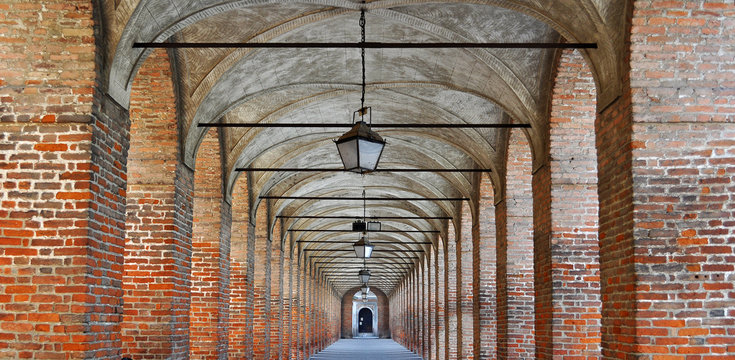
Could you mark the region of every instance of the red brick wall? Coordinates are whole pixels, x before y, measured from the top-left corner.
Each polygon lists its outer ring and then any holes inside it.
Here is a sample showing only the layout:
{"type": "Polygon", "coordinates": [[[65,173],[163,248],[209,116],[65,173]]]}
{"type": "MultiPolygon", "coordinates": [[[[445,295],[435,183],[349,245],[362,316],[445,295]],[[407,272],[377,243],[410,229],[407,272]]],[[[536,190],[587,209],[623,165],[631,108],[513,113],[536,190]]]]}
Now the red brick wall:
{"type": "Polygon", "coordinates": [[[497,293],[496,278],[496,246],[495,239],[496,230],[493,186],[487,174],[478,175],[475,179],[476,185],[475,195],[478,199],[477,213],[474,218],[472,229],[473,251],[473,291],[476,298],[473,309],[474,315],[473,319],[474,325],[474,353],[477,359],[492,359],[496,358],[497,338],[496,297],[497,293]]]}
{"type": "Polygon", "coordinates": [[[176,124],[176,107],[169,60],[165,51],[158,50],[152,53],[143,64],[132,84],[130,112],[131,119],[130,146],[128,165],[126,240],[124,259],[123,290],[124,313],[121,327],[122,353],[133,357],[162,358],[186,355],[189,341],[189,296],[191,256],[193,178],[190,170],[178,161],[178,140],[176,124]]]}

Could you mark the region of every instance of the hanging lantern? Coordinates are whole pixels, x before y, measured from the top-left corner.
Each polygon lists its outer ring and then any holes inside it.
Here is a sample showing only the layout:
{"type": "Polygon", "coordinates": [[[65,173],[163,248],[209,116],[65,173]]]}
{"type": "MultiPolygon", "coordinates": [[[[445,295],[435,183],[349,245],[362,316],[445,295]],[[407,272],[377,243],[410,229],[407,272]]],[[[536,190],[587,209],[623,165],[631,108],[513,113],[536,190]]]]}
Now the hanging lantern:
{"type": "Polygon", "coordinates": [[[381,231],[381,222],[377,221],[368,221],[366,225],[366,230],[372,232],[381,231]]]}
{"type": "Polygon", "coordinates": [[[366,285],[363,285],[361,288],[362,295],[363,294],[368,294],[370,289],[370,287],[366,285]]]}
{"type": "MultiPolygon", "coordinates": [[[[345,170],[360,173],[366,173],[374,171],[376,169],[385,144],[385,142],[380,135],[371,130],[368,124],[362,121],[358,121],[353,128],[344,134],[335,142],[345,170]]],[[[364,108],[359,111],[366,111],[364,108]]]]}
{"type": "Polygon", "coordinates": [[[370,258],[373,250],[375,246],[370,244],[363,234],[357,242],[353,244],[354,249],[357,257],[365,259],[370,258]]]}
{"type": "Polygon", "coordinates": [[[363,269],[359,271],[358,276],[361,283],[366,284],[369,282],[370,276],[370,270],[367,269],[363,269]]]}

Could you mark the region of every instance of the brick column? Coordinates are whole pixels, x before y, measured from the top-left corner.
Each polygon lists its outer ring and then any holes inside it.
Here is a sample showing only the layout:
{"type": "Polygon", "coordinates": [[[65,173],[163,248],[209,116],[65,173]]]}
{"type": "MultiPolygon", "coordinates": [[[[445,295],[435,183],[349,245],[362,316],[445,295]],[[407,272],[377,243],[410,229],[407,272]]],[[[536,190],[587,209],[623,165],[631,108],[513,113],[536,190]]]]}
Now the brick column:
{"type": "Polygon", "coordinates": [[[527,359],[535,357],[534,330],[534,301],[533,240],[533,219],[532,214],[533,204],[531,180],[531,159],[530,148],[523,131],[513,130],[510,135],[507,158],[506,197],[502,208],[496,210],[496,214],[503,217],[502,221],[497,219],[497,226],[507,226],[507,232],[504,237],[497,237],[498,255],[498,312],[503,315],[499,319],[499,359],[527,359]]]}
{"type": "Polygon", "coordinates": [[[189,355],[191,359],[219,359],[227,343],[227,336],[222,332],[227,330],[227,324],[219,321],[227,318],[222,316],[221,301],[227,290],[227,274],[229,254],[229,219],[223,221],[223,217],[229,217],[229,207],[223,206],[221,165],[219,140],[216,132],[213,128],[204,137],[197,153],[197,167],[195,171],[194,222],[192,240],[190,306],[190,326],[189,355]]]}
{"type": "Polygon", "coordinates": [[[281,323],[283,311],[282,303],[283,285],[283,253],[281,250],[281,233],[280,224],[277,223],[274,227],[272,236],[270,262],[270,310],[268,314],[270,323],[270,337],[269,346],[271,359],[277,359],[281,353],[282,335],[282,325],[281,323]]]}
{"type": "Polygon", "coordinates": [[[461,316],[461,343],[458,355],[460,359],[474,359],[474,345],[475,341],[474,336],[474,301],[475,297],[474,286],[473,239],[472,235],[473,221],[473,217],[470,207],[469,202],[463,200],[461,210],[461,222],[457,255],[458,263],[458,306],[461,316]]]}
{"type": "Polygon", "coordinates": [[[459,333],[461,330],[458,326],[458,292],[457,283],[458,274],[457,251],[457,244],[455,234],[455,229],[450,220],[446,244],[445,263],[445,282],[447,291],[445,296],[446,302],[446,315],[447,313],[446,331],[447,359],[458,359],[459,333]]]}
{"type": "Polygon", "coordinates": [[[497,350],[497,338],[496,297],[497,293],[496,280],[496,227],[495,218],[494,195],[492,184],[487,174],[477,174],[475,182],[480,185],[476,187],[476,195],[479,199],[477,209],[478,213],[472,227],[473,251],[473,291],[476,297],[474,304],[474,353],[476,359],[495,359],[497,350]]]}
{"type": "Polygon", "coordinates": [[[178,137],[176,131],[176,108],[169,60],[165,52],[160,50],[152,53],[144,63],[132,84],[130,112],[132,124],[130,137],[131,145],[128,160],[127,212],[123,284],[123,321],[121,325],[122,353],[137,358],[161,359],[188,355],[189,336],[190,276],[194,180],[193,173],[178,161],[178,137]]]}
{"type": "Polygon", "coordinates": [[[425,360],[431,360],[432,358],[430,352],[432,343],[431,330],[431,323],[430,316],[433,311],[431,301],[431,294],[432,282],[430,277],[431,267],[431,254],[427,252],[424,259],[422,269],[422,293],[423,305],[421,314],[422,316],[423,326],[422,331],[424,335],[424,345],[422,351],[422,355],[425,360]]]}
{"type": "Polygon", "coordinates": [[[229,358],[245,358],[252,357],[252,346],[248,349],[247,344],[252,344],[252,302],[248,300],[252,293],[252,278],[248,276],[248,265],[252,263],[254,259],[253,251],[248,251],[249,206],[249,200],[247,182],[247,176],[242,173],[235,182],[232,195],[232,227],[230,265],[230,293],[229,316],[229,343],[228,354],[229,358]]]}
{"type": "Polygon", "coordinates": [[[446,339],[446,323],[447,319],[445,310],[446,306],[445,298],[447,290],[446,286],[445,259],[445,248],[443,239],[439,237],[437,247],[436,258],[437,258],[435,267],[437,283],[436,284],[436,296],[437,300],[436,305],[436,324],[437,340],[436,344],[437,350],[437,354],[436,359],[441,360],[445,360],[447,352],[446,339]]]}
{"type": "Polygon", "coordinates": [[[269,231],[267,203],[261,202],[256,212],[255,233],[255,255],[254,294],[253,305],[254,303],[253,326],[253,354],[254,358],[269,358],[270,354],[269,337],[270,339],[270,299],[271,244],[269,231]]]}
{"type": "Polygon", "coordinates": [[[431,260],[427,269],[429,282],[428,292],[429,300],[428,312],[429,320],[429,336],[430,340],[429,353],[429,358],[432,360],[438,359],[438,327],[437,323],[438,311],[438,296],[437,298],[438,287],[437,260],[437,254],[434,246],[433,245],[428,248],[429,250],[428,255],[431,260]]]}
{"type": "Polygon", "coordinates": [[[0,264],[3,268],[0,290],[0,348],[8,358],[80,358],[119,359],[121,344],[119,334],[122,310],[122,283],[125,222],[125,207],[129,120],[127,112],[102,94],[96,86],[101,80],[101,55],[94,42],[93,1],[78,1],[71,7],[64,1],[26,2],[12,1],[3,3],[3,57],[0,61],[3,75],[0,79],[0,183],[3,190],[0,194],[0,264]]]}
{"type": "Polygon", "coordinates": [[[422,298],[422,266],[420,260],[414,270],[413,281],[414,281],[413,290],[414,304],[412,314],[414,322],[414,328],[413,332],[415,335],[414,352],[420,355],[422,354],[423,344],[423,320],[421,315],[423,299],[422,298]]]}
{"type": "MultiPolygon", "coordinates": [[[[694,1],[635,2],[630,36],[631,52],[630,92],[632,104],[628,107],[624,100],[614,106],[620,110],[621,119],[606,117],[613,114],[607,110],[599,123],[608,120],[630,123],[631,137],[623,150],[630,169],[618,167],[617,172],[626,172],[630,202],[619,204],[617,212],[623,212],[632,222],[632,232],[619,233],[610,228],[610,215],[616,215],[611,208],[601,209],[601,232],[608,240],[601,251],[601,257],[609,251],[619,254],[617,263],[634,262],[627,270],[635,270],[635,293],[627,286],[630,273],[620,281],[621,286],[614,295],[622,300],[634,296],[635,345],[632,351],[638,359],[673,358],[677,357],[727,359],[735,355],[735,220],[735,140],[735,68],[733,64],[733,45],[735,41],[735,4],[731,1],[694,1]],[[622,253],[610,244],[612,239],[622,243],[622,253]],[[606,221],[604,230],[602,224],[603,213],[606,221]]],[[[611,355],[621,357],[629,351],[625,340],[610,336],[604,339],[610,349],[617,348],[611,355]]],[[[602,325],[609,331],[616,319],[607,319],[602,325]]],[[[600,204],[611,199],[601,193],[600,204]]],[[[624,314],[602,313],[619,317],[624,314]]]]}
{"type": "Polygon", "coordinates": [[[298,281],[298,257],[297,246],[290,247],[290,262],[289,271],[288,273],[290,286],[290,304],[289,327],[290,325],[289,351],[287,359],[298,359],[298,339],[300,335],[298,330],[299,314],[298,281]]]}
{"type": "Polygon", "coordinates": [[[282,311],[283,340],[281,350],[281,359],[290,359],[291,349],[291,339],[294,334],[292,327],[293,322],[292,305],[292,300],[293,296],[292,289],[293,284],[291,255],[292,255],[290,244],[290,235],[287,235],[282,256],[283,260],[282,272],[283,282],[282,311]]]}
{"type": "Polygon", "coordinates": [[[594,124],[596,104],[596,92],[593,78],[581,55],[574,51],[563,51],[559,60],[555,80],[551,107],[549,140],[550,150],[544,166],[536,171],[533,178],[534,208],[535,268],[537,289],[536,308],[537,357],[547,359],[577,356],[600,357],[600,307],[599,254],[597,216],[598,211],[596,157],[594,146],[594,124]]]}
{"type": "Polygon", "coordinates": [[[296,296],[298,304],[296,311],[296,334],[299,335],[295,338],[296,356],[293,358],[302,359],[302,350],[304,333],[303,322],[303,303],[301,294],[303,290],[302,277],[302,261],[303,263],[302,255],[298,251],[298,245],[295,250],[296,262],[296,296]]]}

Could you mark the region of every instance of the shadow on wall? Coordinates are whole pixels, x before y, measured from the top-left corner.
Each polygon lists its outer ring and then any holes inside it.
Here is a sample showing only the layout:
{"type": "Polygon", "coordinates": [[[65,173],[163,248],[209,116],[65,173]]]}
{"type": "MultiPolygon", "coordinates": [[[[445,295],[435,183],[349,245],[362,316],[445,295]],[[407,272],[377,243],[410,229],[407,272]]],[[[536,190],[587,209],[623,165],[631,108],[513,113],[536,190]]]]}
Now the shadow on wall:
{"type": "MultiPolygon", "coordinates": [[[[353,297],[360,292],[360,287],[354,287],[345,293],[342,299],[341,318],[341,338],[352,338],[357,337],[357,334],[353,334],[353,297]]],[[[383,292],[376,288],[371,287],[370,292],[374,294],[377,298],[377,336],[380,338],[391,338],[389,323],[389,315],[388,298],[383,292]]]]}

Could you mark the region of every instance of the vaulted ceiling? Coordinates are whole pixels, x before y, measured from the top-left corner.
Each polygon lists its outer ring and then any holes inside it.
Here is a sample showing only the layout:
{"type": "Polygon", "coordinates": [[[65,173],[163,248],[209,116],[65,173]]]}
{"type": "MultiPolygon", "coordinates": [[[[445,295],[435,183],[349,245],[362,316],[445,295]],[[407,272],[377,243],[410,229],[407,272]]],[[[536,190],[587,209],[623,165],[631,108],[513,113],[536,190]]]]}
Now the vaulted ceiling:
{"type": "MultiPolygon", "coordinates": [[[[366,41],[385,42],[595,42],[599,48],[582,51],[595,73],[600,107],[619,95],[619,56],[622,45],[624,1],[594,0],[514,0],[460,1],[380,0],[366,2],[343,0],[278,1],[258,0],[117,0],[103,1],[108,93],[120,104],[128,106],[131,81],[150,50],[133,48],[133,42],[359,42],[360,6],[366,7],[366,41]]],[[[196,125],[210,123],[349,123],[360,104],[361,61],[359,49],[265,49],[201,48],[173,50],[185,163],[195,168],[196,150],[207,129],[196,125]]],[[[372,124],[531,124],[526,131],[537,159],[543,154],[554,49],[366,49],[366,105],[373,107],[372,124]]],[[[368,197],[450,198],[471,197],[472,173],[444,172],[355,174],[346,172],[297,172],[273,171],[252,173],[251,191],[258,195],[360,197],[364,189],[368,197]]],[[[497,194],[502,196],[508,129],[375,128],[388,141],[379,168],[435,169],[481,168],[493,170],[489,173],[497,194]]],[[[221,139],[226,155],[225,181],[228,195],[241,167],[340,167],[341,163],[334,142],[347,128],[225,128],[221,139]]],[[[371,234],[371,240],[393,242],[376,247],[376,255],[391,254],[410,264],[438,239],[435,231],[442,231],[447,221],[438,218],[455,216],[461,201],[368,201],[367,216],[395,217],[381,221],[386,232],[371,234]]],[[[348,230],[352,221],[363,214],[362,200],[308,200],[282,199],[271,201],[273,216],[326,216],[330,218],[285,218],[286,229],[348,230]]],[[[309,256],[329,256],[360,265],[352,253],[331,251],[352,248],[349,244],[301,243],[309,256]]],[[[357,241],[356,233],[322,232],[293,232],[295,239],[305,241],[357,241]]],[[[334,284],[336,289],[343,292],[356,284],[334,284]]],[[[400,273],[400,266],[382,265],[387,268],[400,273]]],[[[384,284],[381,289],[390,294],[392,285],[384,284]]]]}

